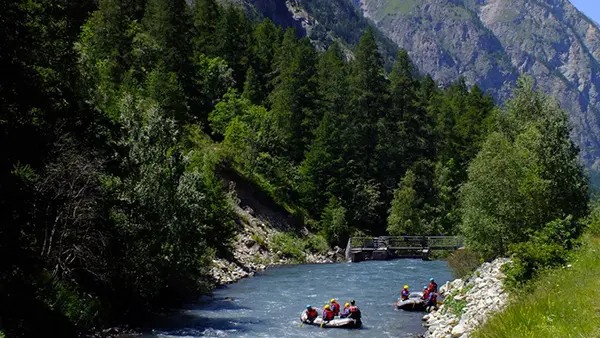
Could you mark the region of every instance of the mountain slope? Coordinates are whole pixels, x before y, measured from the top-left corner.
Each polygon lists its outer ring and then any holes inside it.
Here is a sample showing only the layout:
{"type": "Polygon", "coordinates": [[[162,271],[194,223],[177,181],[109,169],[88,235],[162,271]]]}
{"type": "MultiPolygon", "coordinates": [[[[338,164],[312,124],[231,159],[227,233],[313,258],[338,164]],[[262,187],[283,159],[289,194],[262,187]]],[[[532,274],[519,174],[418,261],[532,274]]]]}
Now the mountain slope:
{"type": "Polygon", "coordinates": [[[511,88],[521,73],[530,74],[542,90],[557,99],[563,108],[569,111],[573,128],[572,137],[582,151],[582,160],[589,167],[600,167],[600,130],[598,119],[600,108],[600,28],[566,0],[335,0],[328,1],[315,0],[239,0],[249,5],[262,15],[287,26],[299,27],[322,49],[336,40],[353,46],[369,23],[361,15],[371,20],[385,36],[380,36],[379,44],[389,66],[397,46],[406,49],[420,72],[431,75],[439,83],[446,85],[463,76],[468,84],[477,83],[500,103],[509,97],[511,88]]]}
{"type": "Polygon", "coordinates": [[[565,0],[451,0],[361,0],[359,4],[364,15],[372,19],[377,27],[401,47],[408,50],[411,57],[421,71],[430,74],[438,81],[445,83],[453,81],[460,75],[464,76],[468,83],[477,83],[501,101],[507,98],[508,89],[521,72],[531,74],[540,88],[558,100],[562,107],[569,111],[573,129],[572,137],[582,149],[582,158],[588,166],[594,164],[600,156],[600,130],[597,119],[599,108],[600,33],[598,26],[565,0]]]}

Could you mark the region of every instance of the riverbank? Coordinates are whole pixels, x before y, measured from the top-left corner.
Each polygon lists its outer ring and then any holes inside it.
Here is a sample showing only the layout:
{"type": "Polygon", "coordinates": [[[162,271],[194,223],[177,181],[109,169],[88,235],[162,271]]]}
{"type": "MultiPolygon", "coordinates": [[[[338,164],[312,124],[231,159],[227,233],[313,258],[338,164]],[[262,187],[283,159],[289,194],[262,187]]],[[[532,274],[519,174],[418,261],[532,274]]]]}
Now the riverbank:
{"type": "Polygon", "coordinates": [[[598,256],[600,249],[600,237],[585,236],[582,240],[583,244],[579,250],[573,254],[569,264],[550,270],[536,279],[525,292],[516,296],[514,301],[501,313],[492,318],[471,336],[473,337],[493,337],[497,338],[520,337],[600,337],[600,295],[598,291],[600,287],[600,260],[598,256]]]}
{"type": "Polygon", "coordinates": [[[440,293],[444,298],[444,304],[440,306],[438,310],[424,316],[425,325],[428,329],[424,337],[438,338],[457,337],[467,338],[474,329],[483,323],[494,314],[501,311],[506,307],[509,298],[502,285],[505,276],[501,270],[502,266],[510,260],[503,258],[499,258],[490,263],[485,263],[481,266],[466,280],[458,279],[447,283],[440,287],[440,293]]]}
{"type": "Polygon", "coordinates": [[[345,261],[343,249],[336,247],[332,249],[322,248],[320,254],[306,250],[299,250],[295,253],[296,257],[289,257],[283,248],[277,245],[277,238],[284,233],[274,227],[248,207],[235,204],[233,208],[239,221],[238,233],[232,245],[231,257],[214,259],[211,274],[216,286],[235,283],[241,279],[253,276],[256,272],[264,270],[271,266],[302,263],[313,264],[321,264],[345,261]]]}

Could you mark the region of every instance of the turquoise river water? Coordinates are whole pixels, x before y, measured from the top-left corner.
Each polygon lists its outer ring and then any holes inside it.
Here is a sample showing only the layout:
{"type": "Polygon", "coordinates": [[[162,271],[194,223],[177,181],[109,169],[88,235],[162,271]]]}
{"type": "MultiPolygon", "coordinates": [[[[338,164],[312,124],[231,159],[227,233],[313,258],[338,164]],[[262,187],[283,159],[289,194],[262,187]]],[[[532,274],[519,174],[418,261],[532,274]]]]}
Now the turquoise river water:
{"type": "Polygon", "coordinates": [[[217,289],[212,297],[207,297],[175,314],[170,315],[163,321],[157,322],[154,329],[148,331],[143,337],[367,337],[371,338],[386,337],[416,337],[424,332],[421,320],[423,313],[413,313],[395,309],[393,305],[399,296],[400,288],[405,284],[410,285],[410,291],[419,291],[432,276],[440,286],[451,279],[451,271],[445,261],[424,261],[416,259],[399,259],[387,261],[371,261],[356,263],[297,265],[272,268],[232,285],[217,289]],[[299,316],[307,303],[321,309],[330,298],[336,298],[341,305],[354,298],[362,311],[363,327],[358,329],[321,328],[307,325],[299,326],[299,316]]]}

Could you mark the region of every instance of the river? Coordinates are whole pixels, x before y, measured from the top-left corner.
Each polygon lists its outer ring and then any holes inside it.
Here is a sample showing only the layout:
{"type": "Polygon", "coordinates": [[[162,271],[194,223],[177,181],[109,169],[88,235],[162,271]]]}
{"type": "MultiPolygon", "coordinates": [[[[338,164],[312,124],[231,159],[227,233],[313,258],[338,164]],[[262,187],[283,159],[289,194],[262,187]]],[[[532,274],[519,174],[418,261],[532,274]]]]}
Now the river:
{"type": "Polygon", "coordinates": [[[358,263],[323,264],[283,266],[269,269],[237,283],[217,289],[212,297],[208,297],[169,317],[162,323],[157,323],[155,328],[143,337],[370,337],[415,337],[425,331],[420,320],[424,313],[412,313],[394,309],[393,303],[397,300],[401,286],[408,284],[411,291],[419,291],[432,276],[440,286],[451,279],[451,271],[446,261],[424,261],[416,259],[399,259],[387,261],[370,261],[358,263]],[[307,303],[321,309],[330,298],[336,298],[341,305],[355,299],[362,312],[363,328],[355,330],[316,327],[307,325],[299,326],[299,316],[307,303]]]}

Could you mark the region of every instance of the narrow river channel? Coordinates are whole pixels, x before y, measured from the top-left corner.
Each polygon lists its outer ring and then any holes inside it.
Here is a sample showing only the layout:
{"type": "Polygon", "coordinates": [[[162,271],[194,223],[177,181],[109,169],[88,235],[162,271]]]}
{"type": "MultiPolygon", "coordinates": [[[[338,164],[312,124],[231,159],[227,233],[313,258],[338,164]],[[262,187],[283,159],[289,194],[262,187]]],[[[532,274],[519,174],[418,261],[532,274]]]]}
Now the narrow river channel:
{"type": "Polygon", "coordinates": [[[399,259],[399,260],[333,264],[284,266],[270,269],[237,283],[216,290],[213,297],[204,299],[159,323],[143,337],[370,337],[415,337],[425,331],[420,320],[424,313],[412,313],[394,309],[393,303],[397,300],[401,286],[408,283],[411,291],[419,291],[433,276],[440,286],[451,278],[451,271],[446,261],[424,261],[416,259],[399,259]],[[355,330],[334,328],[321,328],[307,325],[299,326],[299,315],[307,303],[321,309],[330,298],[336,298],[342,305],[354,298],[363,313],[363,328],[355,330]]]}

